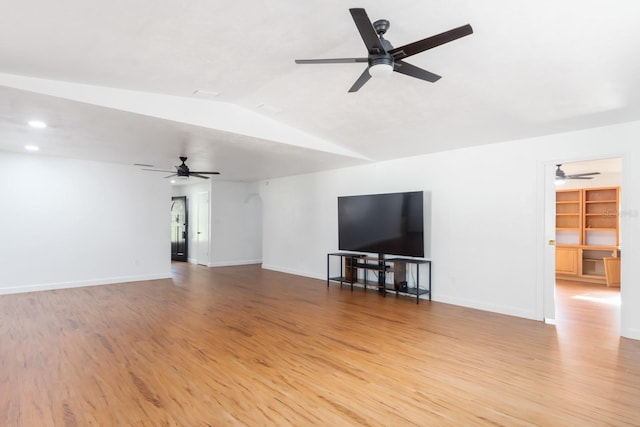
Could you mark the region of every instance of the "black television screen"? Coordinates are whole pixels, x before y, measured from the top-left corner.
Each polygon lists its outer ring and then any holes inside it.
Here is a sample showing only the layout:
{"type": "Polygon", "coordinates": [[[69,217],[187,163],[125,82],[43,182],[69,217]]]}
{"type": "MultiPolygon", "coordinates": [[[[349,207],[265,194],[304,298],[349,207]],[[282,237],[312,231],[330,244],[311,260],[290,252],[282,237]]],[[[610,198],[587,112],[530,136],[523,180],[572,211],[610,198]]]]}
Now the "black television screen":
{"type": "Polygon", "coordinates": [[[424,232],[423,191],[410,192],[338,197],[339,250],[417,257],[424,257],[424,232]]]}

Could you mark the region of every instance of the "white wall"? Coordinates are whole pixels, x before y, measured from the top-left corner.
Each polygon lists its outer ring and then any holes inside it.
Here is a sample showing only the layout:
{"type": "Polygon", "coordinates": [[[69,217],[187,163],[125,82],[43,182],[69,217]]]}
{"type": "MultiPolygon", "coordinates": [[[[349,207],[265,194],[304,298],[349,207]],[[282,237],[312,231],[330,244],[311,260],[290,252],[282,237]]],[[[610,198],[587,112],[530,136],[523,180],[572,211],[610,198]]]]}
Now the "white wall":
{"type": "Polygon", "coordinates": [[[211,267],[260,263],[262,259],[262,201],[258,192],[258,183],[231,182],[218,180],[209,181],[186,185],[175,186],[172,190],[172,196],[187,196],[189,209],[188,213],[189,229],[189,262],[198,262],[196,230],[197,216],[197,201],[198,193],[204,191],[210,191],[210,240],[211,252],[207,265],[211,267]]]}
{"type": "Polygon", "coordinates": [[[0,248],[0,293],[8,293],[153,279],[170,277],[169,187],[166,182],[129,166],[47,157],[38,154],[28,155],[0,153],[0,218],[2,241],[0,248]]]}
{"type": "Polygon", "coordinates": [[[258,192],[258,184],[252,183],[217,181],[212,185],[211,209],[212,207],[211,235],[212,249],[211,266],[237,265],[258,263],[262,262],[262,201],[258,192]]]}
{"type": "Polygon", "coordinates": [[[542,273],[549,248],[544,242],[554,237],[545,235],[545,192],[554,191],[552,173],[554,163],[600,158],[623,157],[623,188],[621,228],[623,233],[622,291],[623,305],[621,323],[623,336],[640,338],[640,264],[623,260],[639,258],[640,225],[638,216],[640,187],[640,145],[636,141],[640,135],[640,121],[584,131],[438,153],[412,158],[261,182],[260,190],[264,204],[263,267],[318,278],[326,278],[326,253],[336,251],[338,245],[337,226],[337,196],[413,190],[431,191],[432,217],[431,257],[433,261],[433,300],[540,320],[545,317],[543,299],[553,292],[553,282],[549,290],[542,273]]]}

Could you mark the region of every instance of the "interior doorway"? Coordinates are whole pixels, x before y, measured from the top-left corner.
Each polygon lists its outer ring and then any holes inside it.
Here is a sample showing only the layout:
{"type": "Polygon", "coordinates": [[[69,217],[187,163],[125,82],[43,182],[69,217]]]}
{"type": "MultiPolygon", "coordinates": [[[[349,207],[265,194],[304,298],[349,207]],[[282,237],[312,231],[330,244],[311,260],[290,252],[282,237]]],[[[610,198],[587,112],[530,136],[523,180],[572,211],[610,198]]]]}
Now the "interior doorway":
{"type": "MultiPolygon", "coordinates": [[[[574,316],[581,315],[591,317],[600,310],[610,315],[613,309],[618,320],[620,315],[620,267],[622,258],[620,248],[621,233],[620,226],[620,194],[622,190],[622,158],[616,158],[584,161],[566,162],[556,167],[555,198],[555,234],[556,250],[554,292],[556,296],[562,295],[565,299],[555,298],[555,322],[560,323],[576,320],[574,316]],[[569,317],[566,301],[574,301],[590,307],[582,311],[574,309],[569,317]]],[[[616,322],[608,322],[619,336],[620,323],[616,322]]],[[[579,319],[586,322],[595,321],[590,318],[579,319]]]]}
{"type": "Polygon", "coordinates": [[[188,261],[188,227],[188,213],[187,200],[186,196],[179,196],[177,197],[172,197],[171,212],[171,259],[177,261],[188,261]]]}

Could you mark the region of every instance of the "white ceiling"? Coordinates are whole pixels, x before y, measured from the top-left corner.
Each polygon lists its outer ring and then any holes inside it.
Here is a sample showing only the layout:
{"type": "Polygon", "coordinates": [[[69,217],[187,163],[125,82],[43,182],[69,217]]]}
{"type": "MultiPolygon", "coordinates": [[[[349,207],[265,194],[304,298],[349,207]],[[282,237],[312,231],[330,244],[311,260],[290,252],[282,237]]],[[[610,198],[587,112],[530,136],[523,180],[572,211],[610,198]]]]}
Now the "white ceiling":
{"type": "Polygon", "coordinates": [[[22,151],[26,143],[40,145],[40,154],[131,164],[144,163],[167,169],[178,163],[178,155],[188,155],[191,169],[216,169],[222,173],[220,179],[251,180],[288,175],[623,122],[640,119],[640,3],[634,0],[578,0],[519,2],[504,0],[361,1],[357,6],[336,0],[241,2],[226,0],[155,0],[92,2],[81,0],[22,0],[3,7],[0,16],[0,151],[22,151]],[[437,83],[428,83],[395,73],[389,79],[371,80],[357,93],[346,92],[364,69],[364,64],[295,65],[293,59],[366,56],[365,48],[347,8],[364,6],[372,20],[383,18],[392,22],[386,38],[398,46],[469,23],[475,34],[411,57],[406,61],[444,76],[437,83]],[[49,128],[36,131],[25,124],[34,117],[48,122],[49,128]]]}

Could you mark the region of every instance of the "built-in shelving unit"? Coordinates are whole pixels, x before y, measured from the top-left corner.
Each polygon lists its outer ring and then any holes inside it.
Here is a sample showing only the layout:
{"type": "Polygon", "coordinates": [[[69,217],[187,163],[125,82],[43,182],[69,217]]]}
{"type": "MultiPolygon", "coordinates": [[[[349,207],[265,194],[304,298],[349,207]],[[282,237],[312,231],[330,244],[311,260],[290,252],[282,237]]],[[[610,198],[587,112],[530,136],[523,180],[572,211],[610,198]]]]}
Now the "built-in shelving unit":
{"type": "Polygon", "coordinates": [[[618,216],[619,206],[619,190],[616,186],[612,188],[604,188],[584,189],[584,216],[583,239],[584,245],[593,246],[618,246],[619,242],[619,220],[618,216]]]}
{"type": "Polygon", "coordinates": [[[608,258],[619,258],[619,187],[602,187],[566,190],[557,190],[556,195],[556,273],[558,277],[605,283],[607,269],[605,267],[608,258]]]}
{"type": "Polygon", "coordinates": [[[558,191],[556,194],[556,240],[558,244],[570,244],[575,245],[580,244],[582,223],[582,193],[580,189],[576,190],[558,191]]]}

